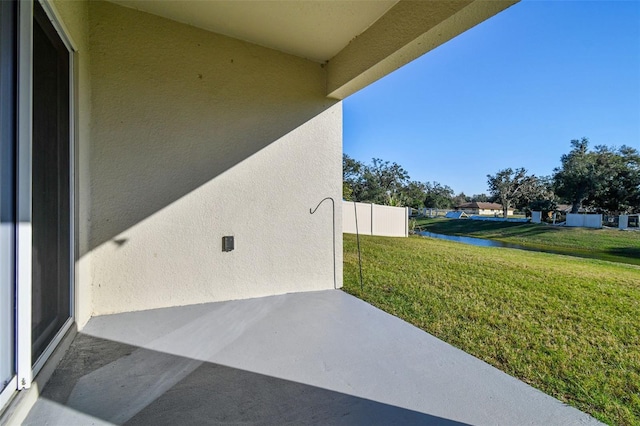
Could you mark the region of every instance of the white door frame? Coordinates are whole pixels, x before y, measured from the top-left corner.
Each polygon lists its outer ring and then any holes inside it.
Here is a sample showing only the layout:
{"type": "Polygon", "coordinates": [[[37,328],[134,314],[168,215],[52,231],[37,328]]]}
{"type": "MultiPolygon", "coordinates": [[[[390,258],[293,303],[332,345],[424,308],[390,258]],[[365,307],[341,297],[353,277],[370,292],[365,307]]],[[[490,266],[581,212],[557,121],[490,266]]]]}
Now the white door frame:
{"type": "Polygon", "coordinates": [[[70,233],[70,317],[63,326],[36,362],[32,364],[32,338],[31,334],[32,320],[32,130],[32,85],[33,69],[32,65],[33,1],[18,1],[18,79],[17,174],[17,205],[16,246],[17,267],[16,274],[17,285],[16,292],[17,315],[16,322],[16,352],[17,390],[29,388],[33,379],[74,322],[75,258],[74,212],[75,200],[74,193],[75,183],[74,164],[75,138],[74,53],[76,49],[54,7],[49,1],[35,0],[40,2],[58,34],[69,51],[69,97],[70,117],[69,138],[69,155],[70,233]]]}
{"type": "MultiPolygon", "coordinates": [[[[4,278],[9,278],[6,284],[10,286],[11,297],[7,300],[10,305],[0,307],[3,316],[10,317],[11,330],[3,328],[2,333],[9,333],[0,337],[8,340],[11,354],[11,377],[4,376],[0,378],[5,381],[8,377],[8,382],[0,382],[0,410],[11,399],[17,387],[15,327],[16,323],[15,310],[15,298],[16,274],[15,267],[8,265],[15,265],[15,217],[14,213],[10,224],[0,224],[2,251],[2,257],[11,252],[10,258],[2,259],[3,267],[10,271],[10,279],[3,270],[4,278]],[[7,252],[4,252],[7,242],[9,246],[7,252]]],[[[3,125],[11,126],[9,133],[12,139],[4,142],[14,145],[11,149],[15,155],[15,148],[16,132],[15,125],[16,113],[15,109],[16,103],[15,93],[16,75],[11,72],[8,76],[2,76],[1,84],[14,89],[13,94],[7,99],[2,100],[3,104],[1,108],[8,108],[2,112],[3,125]]],[[[2,36],[9,36],[9,40],[2,40],[3,49],[17,44],[17,1],[10,4],[4,2],[0,5],[3,9],[0,29],[3,32],[2,36]],[[7,25],[6,29],[1,27],[7,25]]],[[[7,202],[7,195],[3,193],[8,189],[11,196],[10,208],[15,211],[15,188],[16,182],[14,177],[9,182],[4,182],[0,195],[4,198],[3,202],[7,202]],[[9,190],[7,183],[12,186],[9,190]]],[[[15,174],[15,157],[2,157],[3,167],[8,163],[11,174],[15,174]]],[[[13,55],[17,52],[13,51],[8,54],[11,58],[9,66],[13,67],[17,58],[13,55]]],[[[3,128],[3,136],[7,134],[3,128]]],[[[0,291],[5,291],[10,289],[0,289],[0,291]]],[[[4,51],[2,55],[8,55],[4,51]]],[[[3,347],[5,342],[1,342],[3,347]]]]}

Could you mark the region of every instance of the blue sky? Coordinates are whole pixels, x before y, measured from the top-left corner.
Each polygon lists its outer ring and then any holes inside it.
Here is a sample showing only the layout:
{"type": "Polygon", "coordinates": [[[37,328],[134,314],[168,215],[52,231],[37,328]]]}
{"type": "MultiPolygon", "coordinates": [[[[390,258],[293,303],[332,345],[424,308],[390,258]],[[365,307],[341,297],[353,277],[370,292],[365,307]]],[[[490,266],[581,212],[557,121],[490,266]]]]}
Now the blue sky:
{"type": "Polygon", "coordinates": [[[599,144],[614,146],[628,145],[640,149],[640,1],[539,1],[525,0],[477,26],[348,98],[344,102],[344,152],[358,160],[368,162],[374,157],[399,163],[409,172],[412,180],[440,182],[468,195],[486,192],[486,175],[508,167],[524,167],[532,174],[548,176],[559,163],[561,155],[569,151],[571,139],[588,137],[592,147],[599,144]]]}

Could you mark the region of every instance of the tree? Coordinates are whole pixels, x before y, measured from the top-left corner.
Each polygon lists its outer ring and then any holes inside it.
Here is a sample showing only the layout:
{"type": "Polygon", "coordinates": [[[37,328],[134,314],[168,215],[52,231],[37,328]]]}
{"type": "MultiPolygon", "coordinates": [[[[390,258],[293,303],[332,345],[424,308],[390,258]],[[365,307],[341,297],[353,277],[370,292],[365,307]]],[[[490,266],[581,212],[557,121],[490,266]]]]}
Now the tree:
{"type": "Polygon", "coordinates": [[[360,186],[362,182],[362,173],[364,166],[362,163],[350,157],[347,154],[343,154],[343,199],[350,201],[356,200],[356,188],[360,186]]]}
{"type": "Polygon", "coordinates": [[[407,171],[398,164],[394,162],[384,161],[377,158],[372,158],[372,166],[368,168],[376,178],[379,185],[385,192],[388,196],[399,193],[402,187],[408,182],[410,178],[407,171]]]}
{"type": "Polygon", "coordinates": [[[561,167],[554,169],[554,188],[557,195],[572,204],[572,213],[576,213],[583,206],[588,206],[600,210],[616,212],[631,212],[640,209],[640,154],[637,149],[625,146],[618,149],[600,145],[595,147],[593,151],[588,150],[588,138],[570,141],[573,149],[561,157],[561,167]]]}
{"type": "Polygon", "coordinates": [[[363,201],[386,205],[390,205],[392,201],[398,199],[401,189],[409,180],[409,175],[399,164],[386,161],[373,157],[371,166],[365,166],[363,174],[363,186],[361,196],[363,201]]]}
{"type": "Polygon", "coordinates": [[[433,181],[435,182],[425,184],[426,188],[424,202],[425,207],[441,209],[446,209],[451,207],[454,193],[453,189],[446,185],[441,185],[440,183],[433,181]]]}
{"type": "Polygon", "coordinates": [[[482,193],[483,194],[475,194],[472,196],[471,196],[469,201],[478,202],[488,202],[490,201],[490,197],[486,194],[482,193]]]}
{"type": "Polygon", "coordinates": [[[508,208],[514,203],[528,191],[529,191],[535,178],[534,176],[527,176],[527,171],[523,168],[519,168],[515,170],[509,168],[499,171],[494,175],[487,175],[488,181],[487,180],[489,191],[493,197],[502,204],[504,218],[508,217],[508,208]]]}
{"type": "Polygon", "coordinates": [[[342,188],[342,196],[344,200],[349,201],[355,201],[353,187],[348,184],[347,182],[343,181],[342,188]]]}
{"type": "Polygon", "coordinates": [[[550,206],[555,207],[556,196],[553,190],[553,179],[549,176],[545,176],[539,177],[531,176],[531,180],[528,187],[517,200],[515,205],[517,209],[523,210],[528,209],[533,209],[530,205],[541,206],[550,206]]]}
{"type": "Polygon", "coordinates": [[[399,164],[374,158],[371,165],[367,165],[352,158],[343,153],[343,196],[345,199],[387,205],[399,205],[402,201],[402,190],[409,181],[409,175],[399,164]]]}
{"type": "Polygon", "coordinates": [[[451,201],[452,203],[452,207],[456,207],[472,200],[467,196],[463,193],[465,192],[460,192],[459,194],[453,197],[451,201]]]}
{"type": "Polygon", "coordinates": [[[640,206],[640,155],[636,149],[624,145],[620,149],[610,148],[603,146],[596,146],[593,153],[596,173],[598,181],[594,193],[587,197],[587,202],[596,208],[612,212],[632,212],[640,206]]]}
{"type": "Polygon", "coordinates": [[[406,206],[418,209],[424,206],[424,202],[426,194],[426,184],[416,181],[409,181],[401,190],[401,200],[403,205],[406,206]]]}
{"type": "Polygon", "coordinates": [[[530,187],[519,199],[517,202],[517,208],[526,211],[541,211],[544,218],[547,217],[549,212],[553,212],[557,206],[557,197],[553,190],[553,180],[551,176],[545,176],[541,177],[534,177],[530,187]]]}
{"type": "Polygon", "coordinates": [[[561,156],[561,167],[554,169],[554,174],[553,176],[555,193],[572,204],[571,213],[577,213],[583,202],[590,196],[594,195],[597,189],[598,183],[595,160],[595,156],[588,152],[588,138],[583,138],[579,140],[572,140],[571,144],[573,148],[569,153],[561,156]]]}

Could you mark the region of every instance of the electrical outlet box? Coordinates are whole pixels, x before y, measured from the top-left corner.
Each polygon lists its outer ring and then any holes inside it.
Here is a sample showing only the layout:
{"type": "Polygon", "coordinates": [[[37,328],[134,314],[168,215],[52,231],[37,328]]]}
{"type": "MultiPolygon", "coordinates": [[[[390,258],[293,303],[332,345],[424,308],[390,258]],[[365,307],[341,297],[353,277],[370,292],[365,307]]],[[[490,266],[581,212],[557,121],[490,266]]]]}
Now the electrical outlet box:
{"type": "Polygon", "coordinates": [[[222,251],[225,252],[233,251],[234,249],[234,237],[232,236],[224,236],[222,239],[222,251]]]}

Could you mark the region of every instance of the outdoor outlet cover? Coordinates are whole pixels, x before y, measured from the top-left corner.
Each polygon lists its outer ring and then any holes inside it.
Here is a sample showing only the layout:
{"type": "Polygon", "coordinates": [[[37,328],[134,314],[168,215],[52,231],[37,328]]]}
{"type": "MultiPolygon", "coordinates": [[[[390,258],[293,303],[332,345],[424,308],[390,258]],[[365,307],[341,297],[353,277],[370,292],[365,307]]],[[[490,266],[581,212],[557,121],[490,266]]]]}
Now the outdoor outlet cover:
{"type": "Polygon", "coordinates": [[[224,236],[222,239],[222,248],[223,252],[228,252],[234,250],[234,237],[232,236],[224,236]]]}

